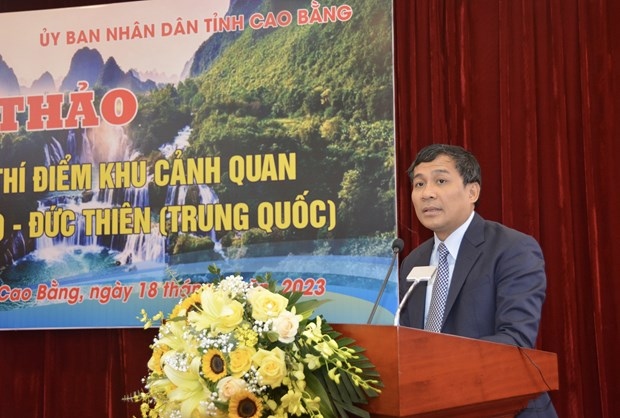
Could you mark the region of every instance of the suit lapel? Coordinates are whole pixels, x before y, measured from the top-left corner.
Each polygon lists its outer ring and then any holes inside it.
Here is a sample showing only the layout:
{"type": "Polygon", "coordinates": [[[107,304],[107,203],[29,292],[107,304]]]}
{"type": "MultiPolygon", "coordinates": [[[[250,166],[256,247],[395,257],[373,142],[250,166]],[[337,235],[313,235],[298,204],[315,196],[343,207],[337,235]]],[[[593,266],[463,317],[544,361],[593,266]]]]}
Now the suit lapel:
{"type": "Polygon", "coordinates": [[[444,324],[472,268],[482,253],[479,247],[484,241],[484,220],[476,213],[470,225],[466,231],[461,242],[454,269],[452,276],[450,288],[446,302],[446,306],[444,316],[444,324]]]}

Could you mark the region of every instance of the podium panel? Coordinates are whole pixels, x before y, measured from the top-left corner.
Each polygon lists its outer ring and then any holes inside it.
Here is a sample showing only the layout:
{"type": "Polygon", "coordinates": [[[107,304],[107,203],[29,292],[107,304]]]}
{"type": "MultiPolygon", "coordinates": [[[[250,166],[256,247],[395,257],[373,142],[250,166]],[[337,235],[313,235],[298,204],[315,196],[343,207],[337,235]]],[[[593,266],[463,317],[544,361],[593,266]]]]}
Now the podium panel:
{"type": "Polygon", "coordinates": [[[549,352],[409,328],[379,325],[335,324],[334,329],[356,340],[357,345],[366,348],[365,353],[380,374],[384,387],[380,396],[371,399],[365,409],[375,417],[458,417],[462,418],[503,417],[512,417],[527,405],[528,401],[547,391],[558,389],[557,354],[549,352]]]}

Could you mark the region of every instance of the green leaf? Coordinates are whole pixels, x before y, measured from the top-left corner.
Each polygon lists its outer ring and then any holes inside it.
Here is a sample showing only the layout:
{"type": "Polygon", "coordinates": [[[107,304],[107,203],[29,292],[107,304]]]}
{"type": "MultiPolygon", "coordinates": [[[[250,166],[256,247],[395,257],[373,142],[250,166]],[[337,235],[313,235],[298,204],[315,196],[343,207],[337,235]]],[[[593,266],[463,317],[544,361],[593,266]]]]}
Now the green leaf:
{"type": "Polygon", "coordinates": [[[296,304],[296,313],[306,318],[310,317],[318,307],[330,301],[328,300],[321,300],[311,299],[313,300],[308,300],[300,302],[296,304]]]}
{"type": "Polygon", "coordinates": [[[355,385],[351,380],[350,376],[342,372],[341,377],[341,386],[345,387],[348,394],[350,398],[353,403],[366,403],[366,399],[363,391],[360,387],[355,385]]]}
{"type": "Polygon", "coordinates": [[[341,383],[337,384],[328,377],[326,369],[323,368],[321,376],[324,385],[329,389],[331,396],[329,399],[333,406],[339,413],[339,417],[348,417],[347,411],[348,412],[360,418],[370,418],[370,414],[360,407],[355,405],[355,403],[367,403],[367,400],[363,396],[362,392],[355,388],[355,386],[346,375],[341,375],[341,383]]]}
{"type": "Polygon", "coordinates": [[[322,400],[320,409],[322,414],[325,418],[336,417],[334,409],[330,399],[331,399],[327,392],[326,393],[325,388],[314,372],[306,374],[306,378],[307,388],[313,395],[318,396],[322,400]]]}
{"type": "Polygon", "coordinates": [[[266,335],[269,341],[273,343],[273,342],[277,342],[279,338],[279,334],[277,332],[273,331],[270,331],[266,333],[266,335]]]}
{"type": "Polygon", "coordinates": [[[336,339],[340,347],[347,346],[355,343],[355,340],[349,337],[345,337],[343,336],[341,337],[336,339]]]}

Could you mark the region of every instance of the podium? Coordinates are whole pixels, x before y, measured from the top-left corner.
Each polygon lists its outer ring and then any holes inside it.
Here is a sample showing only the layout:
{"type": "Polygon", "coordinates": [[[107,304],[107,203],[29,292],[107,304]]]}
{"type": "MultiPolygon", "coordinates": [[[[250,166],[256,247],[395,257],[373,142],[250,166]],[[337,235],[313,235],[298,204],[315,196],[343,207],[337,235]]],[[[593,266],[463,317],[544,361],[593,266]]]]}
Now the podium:
{"type": "Polygon", "coordinates": [[[375,418],[400,417],[457,417],[461,418],[512,417],[527,405],[528,401],[547,391],[558,389],[557,354],[549,352],[409,328],[380,325],[334,324],[333,329],[356,340],[356,344],[365,349],[365,354],[376,367],[384,386],[380,396],[371,399],[364,407],[375,418]]]}

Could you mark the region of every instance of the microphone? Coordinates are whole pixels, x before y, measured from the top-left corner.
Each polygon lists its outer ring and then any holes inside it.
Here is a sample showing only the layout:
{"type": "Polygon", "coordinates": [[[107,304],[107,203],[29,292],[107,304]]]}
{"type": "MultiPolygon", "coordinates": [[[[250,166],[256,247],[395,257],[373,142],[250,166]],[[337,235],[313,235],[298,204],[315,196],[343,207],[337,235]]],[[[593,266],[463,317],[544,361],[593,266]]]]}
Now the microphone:
{"type": "Polygon", "coordinates": [[[404,247],[404,242],[401,238],[396,238],[392,244],[392,251],[393,253],[390,265],[379,292],[376,301],[375,301],[371,312],[368,319],[367,324],[371,324],[373,318],[380,302],[383,293],[386,287],[398,254],[404,247]]]}
{"type": "Polygon", "coordinates": [[[407,282],[412,282],[412,284],[407,291],[403,297],[397,309],[394,320],[394,326],[400,326],[400,315],[401,311],[410,295],[411,295],[413,290],[420,282],[425,281],[433,281],[437,272],[437,266],[415,266],[408,275],[406,279],[407,282]]]}

